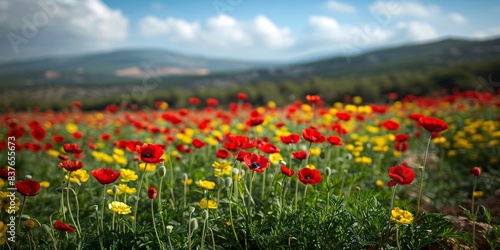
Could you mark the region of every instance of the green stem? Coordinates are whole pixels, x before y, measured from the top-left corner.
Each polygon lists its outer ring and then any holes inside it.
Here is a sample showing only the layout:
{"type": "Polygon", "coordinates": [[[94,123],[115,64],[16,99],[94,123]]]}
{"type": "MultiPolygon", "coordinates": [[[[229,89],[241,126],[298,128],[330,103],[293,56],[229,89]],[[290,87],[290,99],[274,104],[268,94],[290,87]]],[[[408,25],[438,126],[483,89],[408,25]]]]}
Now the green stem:
{"type": "Polygon", "coordinates": [[[155,221],[154,210],[154,201],[155,200],[151,199],[151,209],[152,219],[153,227],[155,231],[155,234],[159,244],[160,249],[164,249],[164,248],[160,239],[159,236],[156,225],[155,221]]]}
{"type": "Polygon", "coordinates": [[[391,212],[394,207],[394,199],[397,185],[395,185],[392,190],[391,203],[390,207],[391,209],[390,208],[391,212]]]}
{"type": "Polygon", "coordinates": [[[475,244],[475,228],[476,224],[477,216],[474,210],[475,209],[474,206],[475,199],[474,194],[476,188],[477,180],[477,176],[474,176],[473,186],[472,199],[471,209],[471,213],[473,216],[472,220],[473,224],[472,233],[472,245],[474,248],[475,244]]]}
{"type": "Polygon", "coordinates": [[[136,233],[137,215],[138,206],[140,197],[140,193],[142,186],[144,178],[145,178],[147,165],[149,163],[146,163],[141,178],[138,188],[137,192],[136,201],[134,212],[134,222],[133,227],[134,233],[136,233]]]}
{"type": "Polygon", "coordinates": [[[106,184],[104,184],[104,188],[102,198],[101,216],[101,231],[104,232],[104,222],[103,224],[104,212],[105,199],[106,191],[106,184]]]}
{"type": "Polygon", "coordinates": [[[396,241],[398,248],[398,250],[401,250],[401,247],[399,239],[399,226],[397,226],[396,229],[396,241]]]}
{"type": "Polygon", "coordinates": [[[417,207],[417,213],[419,213],[420,212],[421,198],[423,194],[424,180],[425,170],[426,162],[428,154],[429,146],[430,148],[430,144],[432,137],[432,133],[429,137],[425,153],[424,158],[423,166],[421,168],[421,172],[420,185],[418,198],[417,207]]]}

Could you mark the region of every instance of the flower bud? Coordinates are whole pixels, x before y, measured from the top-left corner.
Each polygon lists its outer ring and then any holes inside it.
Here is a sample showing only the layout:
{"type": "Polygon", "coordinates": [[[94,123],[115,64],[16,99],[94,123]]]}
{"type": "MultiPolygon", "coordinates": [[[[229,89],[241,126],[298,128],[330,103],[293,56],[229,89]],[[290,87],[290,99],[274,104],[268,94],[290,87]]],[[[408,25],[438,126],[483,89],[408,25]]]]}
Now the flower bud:
{"type": "Polygon", "coordinates": [[[328,167],[326,167],[325,170],[325,174],[328,176],[332,175],[331,174],[331,169],[328,167]]]}
{"type": "Polygon", "coordinates": [[[234,169],[233,167],[232,172],[234,175],[238,175],[239,173],[239,169],[235,168],[234,169]]]}
{"type": "Polygon", "coordinates": [[[24,176],[27,178],[25,179],[32,179],[32,177],[33,176],[29,175],[24,176]]]}
{"type": "Polygon", "coordinates": [[[119,190],[118,189],[117,185],[113,185],[112,187],[113,193],[114,195],[118,193],[119,190]]]}
{"type": "Polygon", "coordinates": [[[28,231],[34,228],[35,226],[35,221],[30,219],[31,220],[27,220],[24,224],[24,228],[28,231]]]}
{"type": "Polygon", "coordinates": [[[20,218],[27,220],[31,219],[32,218],[28,215],[24,214],[20,216],[22,217],[20,218]]]}
{"type": "Polygon", "coordinates": [[[189,206],[189,212],[192,213],[195,211],[195,207],[191,206],[189,206]]]}
{"type": "Polygon", "coordinates": [[[166,226],[167,233],[170,234],[172,232],[173,228],[173,226],[171,225],[167,225],[169,226],[166,226]]]}
{"type": "Polygon", "coordinates": [[[188,176],[187,173],[183,173],[183,180],[186,182],[188,180],[188,176]]]}
{"type": "Polygon", "coordinates": [[[159,169],[159,173],[158,171],[160,177],[163,178],[166,174],[166,168],[163,164],[159,169]]]}
{"type": "Polygon", "coordinates": [[[203,210],[201,216],[204,220],[207,220],[209,218],[209,214],[207,210],[203,210]]]}
{"type": "Polygon", "coordinates": [[[51,235],[52,233],[52,232],[49,226],[45,224],[43,224],[42,227],[42,231],[47,234],[51,235]]]}
{"type": "Polygon", "coordinates": [[[224,181],[226,187],[231,187],[233,182],[232,178],[230,177],[226,177],[225,179],[225,183],[224,181]]]}
{"type": "Polygon", "coordinates": [[[197,228],[198,230],[198,222],[196,218],[191,218],[189,222],[189,226],[191,230],[190,234],[192,234],[197,228]]]}
{"type": "Polygon", "coordinates": [[[474,176],[480,176],[481,172],[481,169],[478,167],[474,167],[470,170],[470,174],[474,176]]]}

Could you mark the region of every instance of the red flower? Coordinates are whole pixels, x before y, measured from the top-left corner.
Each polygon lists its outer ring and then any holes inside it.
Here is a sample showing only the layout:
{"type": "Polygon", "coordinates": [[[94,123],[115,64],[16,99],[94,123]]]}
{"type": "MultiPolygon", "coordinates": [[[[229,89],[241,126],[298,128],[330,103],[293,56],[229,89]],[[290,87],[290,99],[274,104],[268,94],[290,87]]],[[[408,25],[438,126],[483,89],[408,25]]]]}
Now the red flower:
{"type": "Polygon", "coordinates": [[[154,199],[157,195],[157,189],[151,186],[147,188],[149,189],[147,191],[148,195],[149,200],[150,199],[154,199]]]}
{"type": "Polygon", "coordinates": [[[470,174],[476,176],[480,176],[481,172],[481,169],[478,167],[474,167],[470,170],[470,174]]]}
{"type": "Polygon", "coordinates": [[[299,151],[295,152],[292,152],[292,158],[300,160],[302,160],[308,157],[308,153],[305,151],[299,151]]]}
{"type": "Polygon", "coordinates": [[[323,143],[326,139],[318,130],[310,128],[305,128],[302,133],[303,138],[308,141],[314,143],[323,143]]]}
{"type": "Polygon", "coordinates": [[[237,94],[237,99],[243,101],[247,100],[248,97],[247,94],[240,92],[237,94]]]}
{"type": "Polygon", "coordinates": [[[58,164],[58,167],[66,169],[68,171],[73,172],[71,171],[76,171],[82,168],[83,167],[83,163],[82,162],[77,160],[75,161],[70,161],[66,160],[58,164]]]}
{"type": "Polygon", "coordinates": [[[190,97],[188,100],[189,103],[193,105],[199,105],[201,102],[199,98],[195,97],[190,97]]]}
{"type": "Polygon", "coordinates": [[[399,129],[400,127],[399,123],[396,122],[391,120],[387,120],[385,121],[381,124],[381,125],[387,129],[390,130],[394,131],[399,129]]]}
{"type": "Polygon", "coordinates": [[[206,146],[206,145],[207,144],[202,141],[196,138],[192,140],[192,145],[196,148],[202,148],[206,146]]]}
{"type": "Polygon", "coordinates": [[[65,223],[59,220],[57,220],[53,225],[56,230],[59,230],[65,232],[74,232],[75,230],[75,228],[74,228],[68,224],[65,223]]]}
{"type": "Polygon", "coordinates": [[[321,174],[318,170],[314,169],[306,168],[301,168],[298,173],[298,177],[301,182],[305,184],[309,184],[314,185],[320,182],[321,182],[322,178],[321,174]]]}
{"type": "Polygon", "coordinates": [[[342,142],[340,137],[336,136],[327,136],[327,141],[332,145],[338,146],[342,146],[342,142]]]}
{"type": "Polygon", "coordinates": [[[40,185],[37,181],[31,180],[25,180],[23,181],[18,181],[15,183],[15,187],[20,194],[24,196],[34,196],[38,194],[38,190],[40,189],[40,185]]]}
{"type": "Polygon", "coordinates": [[[287,136],[280,136],[281,141],[286,144],[297,144],[300,140],[300,135],[296,134],[291,134],[287,136]]]}
{"type": "Polygon", "coordinates": [[[79,154],[83,152],[83,150],[81,148],[80,149],[78,144],[64,144],[63,147],[64,151],[68,153],[77,154],[79,154]]]}
{"type": "Polygon", "coordinates": [[[280,151],[280,149],[274,145],[270,143],[264,143],[258,148],[263,152],[268,154],[279,153],[280,151]]]}
{"type": "Polygon", "coordinates": [[[101,184],[106,185],[104,184],[109,184],[115,182],[120,176],[120,172],[116,172],[112,169],[108,168],[100,168],[100,169],[92,171],[92,176],[101,184]]]}
{"type": "Polygon", "coordinates": [[[132,152],[136,152],[137,146],[142,146],[142,143],[140,141],[136,141],[130,140],[132,141],[128,141],[125,146],[128,151],[132,152]]]}
{"type": "Polygon", "coordinates": [[[393,187],[397,184],[403,185],[407,185],[411,184],[415,177],[415,173],[412,169],[405,166],[394,166],[390,168],[389,175],[392,179],[392,180],[387,183],[388,188],[389,187],[393,187]]]}
{"type": "Polygon", "coordinates": [[[270,166],[270,161],[265,157],[257,154],[251,153],[244,157],[244,162],[247,167],[251,170],[257,172],[264,172],[264,169],[270,166]]]}
{"type": "Polygon", "coordinates": [[[229,156],[229,151],[228,151],[224,149],[218,149],[216,152],[216,157],[222,159],[227,159],[229,156]]]}
{"type": "Polygon", "coordinates": [[[38,127],[34,127],[30,134],[33,139],[38,141],[43,140],[46,134],[46,130],[41,127],[37,126],[38,127]]]}
{"type": "Polygon", "coordinates": [[[0,169],[0,178],[4,180],[8,180],[8,177],[11,176],[15,177],[16,173],[16,171],[15,170],[9,171],[9,169],[7,168],[3,168],[5,169],[0,169]],[[12,172],[12,174],[8,174],[11,172],[12,172]]]}
{"type": "Polygon", "coordinates": [[[76,139],[80,139],[84,137],[82,136],[84,136],[82,132],[76,131],[78,132],[74,132],[72,135],[73,138],[76,139]]]}
{"type": "Polygon", "coordinates": [[[345,121],[349,121],[351,119],[351,115],[348,113],[344,111],[339,111],[341,112],[337,112],[336,115],[339,119],[345,121]]]}
{"type": "Polygon", "coordinates": [[[408,147],[408,143],[405,141],[396,141],[395,145],[395,149],[398,151],[402,152],[406,151],[408,147]]]}
{"type": "Polygon", "coordinates": [[[410,119],[418,122],[420,118],[424,116],[425,115],[423,115],[419,113],[413,113],[409,115],[409,117],[410,119]]]}
{"type": "Polygon", "coordinates": [[[238,161],[243,162],[245,157],[246,156],[252,153],[242,150],[240,150],[238,154],[239,155],[235,155],[233,153],[233,156],[235,156],[238,161]]]}
{"type": "Polygon", "coordinates": [[[219,103],[217,99],[213,98],[209,98],[206,100],[206,104],[209,106],[217,106],[219,103]]]}
{"type": "Polygon", "coordinates": [[[263,123],[264,121],[264,119],[256,117],[253,117],[246,121],[246,125],[252,127],[257,126],[263,123]]]}
{"type": "Polygon", "coordinates": [[[408,140],[410,137],[410,135],[408,134],[397,134],[395,137],[395,141],[399,142],[403,142],[408,140]]]}
{"type": "Polygon", "coordinates": [[[250,140],[248,137],[239,135],[230,135],[227,137],[228,141],[223,144],[224,148],[235,151],[239,149],[246,149],[255,147],[255,143],[250,142],[250,140]]]}
{"type": "Polygon", "coordinates": [[[444,121],[440,119],[431,117],[421,117],[419,120],[419,124],[425,129],[430,132],[440,132],[444,131],[448,129],[448,124],[444,121]]]}
{"type": "Polygon", "coordinates": [[[310,103],[317,103],[321,101],[321,99],[319,95],[306,95],[306,100],[310,103]]]}
{"type": "Polygon", "coordinates": [[[145,143],[141,146],[137,145],[136,148],[138,155],[143,162],[155,164],[162,162],[164,160],[160,157],[164,154],[164,151],[162,147],[158,145],[154,144],[147,144],[145,143]]]}
{"type": "Polygon", "coordinates": [[[282,173],[290,177],[294,175],[295,173],[295,171],[286,167],[286,165],[281,165],[281,167],[280,168],[282,173]]]}
{"type": "Polygon", "coordinates": [[[58,143],[60,143],[64,141],[66,139],[61,135],[54,135],[52,138],[53,142],[58,143]]]}

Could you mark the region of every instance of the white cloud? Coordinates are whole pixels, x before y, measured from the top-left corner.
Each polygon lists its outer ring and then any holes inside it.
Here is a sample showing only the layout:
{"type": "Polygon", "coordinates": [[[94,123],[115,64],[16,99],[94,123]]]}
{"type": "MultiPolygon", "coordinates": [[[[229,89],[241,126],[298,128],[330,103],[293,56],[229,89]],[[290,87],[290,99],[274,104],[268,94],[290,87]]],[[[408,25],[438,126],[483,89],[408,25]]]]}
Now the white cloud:
{"type": "Polygon", "coordinates": [[[336,1],[329,1],[326,3],[326,7],[331,10],[335,12],[354,12],[355,10],[355,8],[353,6],[343,3],[336,1]]]}
{"type": "Polygon", "coordinates": [[[149,36],[168,35],[172,40],[181,41],[191,41],[195,39],[197,34],[199,31],[199,24],[196,22],[190,23],[181,19],[169,18],[162,20],[152,16],[147,16],[139,23],[140,27],[141,34],[145,36],[149,36]]]}
{"type": "Polygon", "coordinates": [[[316,43],[322,43],[326,44],[337,43],[353,43],[359,36],[363,36],[366,42],[375,43],[381,42],[386,40],[392,36],[392,32],[388,30],[383,29],[379,26],[373,26],[371,22],[362,27],[343,25],[339,24],[335,19],[325,16],[311,16],[308,21],[309,33],[305,36],[307,36],[316,43]]]}
{"type": "Polygon", "coordinates": [[[237,20],[227,15],[221,15],[209,18],[202,26],[197,22],[189,22],[185,20],[170,17],[165,19],[161,19],[151,16],[144,17],[139,23],[140,33],[145,36],[162,36],[170,41],[179,43],[186,42],[201,47],[216,47],[228,49],[255,48],[263,48],[278,49],[290,47],[294,44],[294,40],[289,29],[285,27],[279,27],[273,23],[270,19],[262,15],[257,16],[253,20],[246,22],[237,20]]]}
{"type": "Polygon", "coordinates": [[[71,0],[59,1],[54,0],[36,1],[27,0],[9,1],[7,5],[5,0],[0,0],[0,34],[10,34],[10,38],[0,40],[0,57],[7,58],[47,55],[62,53],[75,53],[98,49],[108,48],[116,43],[125,39],[128,34],[128,20],[120,10],[111,9],[100,0],[87,0],[75,1],[71,0]],[[13,41],[12,37],[18,38],[13,41]]]}
{"type": "Polygon", "coordinates": [[[408,22],[399,22],[397,25],[398,31],[402,37],[408,37],[410,40],[415,41],[420,41],[432,39],[439,37],[437,33],[432,26],[426,23],[415,21],[410,21],[408,22]]]}
{"type": "Polygon", "coordinates": [[[448,15],[450,16],[449,17],[454,23],[459,24],[463,24],[467,23],[467,22],[466,18],[462,15],[458,13],[452,13],[448,15]]]}
{"type": "Polygon", "coordinates": [[[437,15],[440,11],[440,8],[434,5],[422,5],[418,3],[414,2],[402,1],[378,1],[369,7],[372,12],[382,12],[389,13],[393,16],[403,16],[425,18],[437,15]]]}

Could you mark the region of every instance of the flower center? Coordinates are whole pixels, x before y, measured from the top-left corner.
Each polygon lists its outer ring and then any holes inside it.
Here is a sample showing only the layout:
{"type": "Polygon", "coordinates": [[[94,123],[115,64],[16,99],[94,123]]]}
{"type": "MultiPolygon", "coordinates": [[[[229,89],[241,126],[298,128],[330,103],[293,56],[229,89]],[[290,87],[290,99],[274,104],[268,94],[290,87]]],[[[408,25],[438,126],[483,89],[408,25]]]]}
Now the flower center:
{"type": "Polygon", "coordinates": [[[251,168],[257,169],[261,167],[260,164],[259,164],[256,162],[252,162],[250,165],[251,168]]]}
{"type": "Polygon", "coordinates": [[[151,158],[153,155],[150,153],[147,153],[143,154],[144,158],[151,158]]]}
{"type": "Polygon", "coordinates": [[[305,176],[306,177],[304,178],[308,180],[312,178],[310,177],[312,176],[309,175],[305,176]]]}

